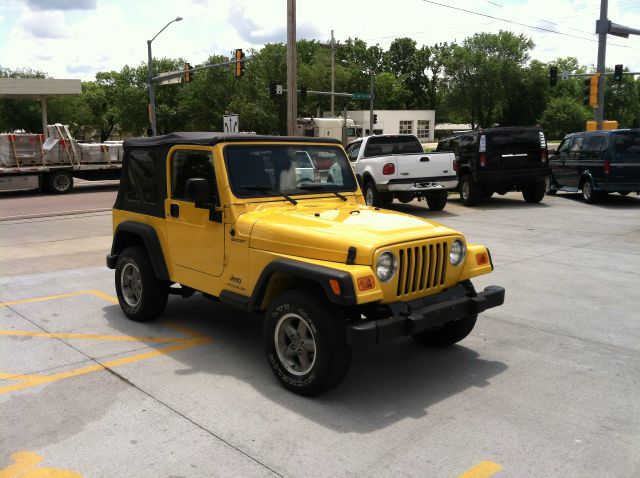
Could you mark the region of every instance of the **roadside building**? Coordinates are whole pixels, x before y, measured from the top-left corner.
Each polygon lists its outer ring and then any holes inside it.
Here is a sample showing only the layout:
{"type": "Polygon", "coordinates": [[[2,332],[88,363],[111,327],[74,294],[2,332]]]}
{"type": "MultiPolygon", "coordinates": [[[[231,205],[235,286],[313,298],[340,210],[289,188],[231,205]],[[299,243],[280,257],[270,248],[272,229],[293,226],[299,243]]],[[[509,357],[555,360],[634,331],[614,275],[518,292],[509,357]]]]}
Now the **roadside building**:
{"type": "MultiPolygon", "coordinates": [[[[373,112],[376,118],[376,122],[373,126],[373,134],[414,134],[419,138],[422,143],[434,142],[435,110],[379,110],[375,109],[373,112]]],[[[349,111],[348,115],[356,124],[361,130],[361,135],[370,135],[370,110],[359,110],[357,111],[349,111]]]]}

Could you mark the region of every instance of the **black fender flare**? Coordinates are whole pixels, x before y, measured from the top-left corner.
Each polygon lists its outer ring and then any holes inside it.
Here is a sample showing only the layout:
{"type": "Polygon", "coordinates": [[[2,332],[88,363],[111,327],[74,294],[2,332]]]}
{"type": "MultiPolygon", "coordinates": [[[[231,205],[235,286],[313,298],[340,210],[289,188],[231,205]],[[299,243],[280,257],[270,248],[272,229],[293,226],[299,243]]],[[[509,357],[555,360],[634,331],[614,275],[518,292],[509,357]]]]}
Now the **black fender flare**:
{"type": "Polygon", "coordinates": [[[119,255],[127,245],[126,236],[131,235],[140,238],[147,252],[157,278],[163,280],[169,280],[169,275],[161,245],[155,229],[151,226],[147,224],[131,221],[125,221],[118,225],[114,234],[111,251],[111,254],[107,256],[107,267],[114,269],[119,255]]]}
{"type": "Polygon", "coordinates": [[[594,191],[599,191],[601,188],[598,187],[595,180],[594,180],[593,176],[589,170],[584,170],[581,175],[580,177],[579,184],[579,188],[581,189],[586,181],[591,181],[591,183],[594,189],[594,191]]]}
{"type": "Polygon", "coordinates": [[[347,272],[304,262],[288,259],[277,259],[266,266],[257,281],[248,305],[248,310],[257,310],[260,306],[267,290],[272,274],[276,272],[280,272],[285,274],[310,280],[319,285],[323,290],[328,300],[335,304],[345,306],[357,304],[357,298],[355,292],[351,275],[347,272]],[[340,295],[334,294],[329,283],[331,279],[337,280],[340,287],[340,295]]]}

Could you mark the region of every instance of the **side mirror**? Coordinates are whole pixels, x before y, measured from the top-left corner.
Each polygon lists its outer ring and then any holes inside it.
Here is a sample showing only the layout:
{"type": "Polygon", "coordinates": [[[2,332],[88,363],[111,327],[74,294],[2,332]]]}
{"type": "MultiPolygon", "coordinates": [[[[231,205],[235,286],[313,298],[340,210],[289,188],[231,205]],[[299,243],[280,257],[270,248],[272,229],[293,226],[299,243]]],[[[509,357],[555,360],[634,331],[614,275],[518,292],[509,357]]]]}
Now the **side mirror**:
{"type": "Polygon", "coordinates": [[[207,180],[203,178],[191,178],[186,181],[185,190],[185,200],[191,202],[198,204],[208,202],[209,198],[209,185],[207,180]]]}

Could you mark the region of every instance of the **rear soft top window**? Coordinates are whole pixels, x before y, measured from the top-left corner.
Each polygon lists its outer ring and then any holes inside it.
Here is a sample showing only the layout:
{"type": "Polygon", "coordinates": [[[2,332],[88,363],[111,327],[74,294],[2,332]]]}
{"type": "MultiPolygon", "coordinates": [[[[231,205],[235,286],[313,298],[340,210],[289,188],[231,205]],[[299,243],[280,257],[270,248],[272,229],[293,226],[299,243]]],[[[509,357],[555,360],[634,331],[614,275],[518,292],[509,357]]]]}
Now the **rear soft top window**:
{"type": "Polygon", "coordinates": [[[368,141],[365,149],[364,156],[367,157],[397,154],[420,154],[424,152],[421,144],[416,137],[410,136],[383,136],[379,137],[371,137],[368,141]]]}
{"type": "Polygon", "coordinates": [[[617,159],[636,158],[640,157],[640,132],[636,131],[630,131],[628,132],[619,132],[614,135],[614,149],[617,159]]]}

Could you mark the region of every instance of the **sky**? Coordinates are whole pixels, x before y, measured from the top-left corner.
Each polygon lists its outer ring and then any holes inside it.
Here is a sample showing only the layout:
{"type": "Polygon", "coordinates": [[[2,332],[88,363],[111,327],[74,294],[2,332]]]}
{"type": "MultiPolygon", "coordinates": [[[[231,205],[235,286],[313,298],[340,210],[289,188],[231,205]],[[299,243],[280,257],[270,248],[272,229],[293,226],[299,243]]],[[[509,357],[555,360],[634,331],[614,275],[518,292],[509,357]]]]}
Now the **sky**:
{"type": "MultiPolygon", "coordinates": [[[[230,55],[235,48],[261,48],[265,43],[286,42],[286,0],[0,0],[0,66],[13,69],[28,68],[42,71],[53,77],[93,80],[97,71],[120,70],[124,65],[136,66],[147,61],[147,41],[177,15],[184,19],[172,24],[152,42],[154,57],[184,58],[193,65],[203,64],[210,55],[230,55]]],[[[582,65],[595,65],[597,58],[597,36],[594,32],[600,9],[600,0],[436,0],[350,0],[297,0],[297,38],[328,42],[333,29],[337,42],[356,37],[386,49],[395,37],[413,37],[419,46],[443,42],[459,41],[478,32],[497,32],[502,29],[525,34],[536,43],[531,58],[547,62],[559,57],[575,56],[582,65]],[[459,9],[479,13],[486,16],[465,12],[459,9]]],[[[640,72],[640,36],[632,35],[628,39],[608,36],[606,66],[622,64],[640,72]]],[[[608,18],[616,23],[640,30],[640,0],[610,0],[608,18]]]]}

